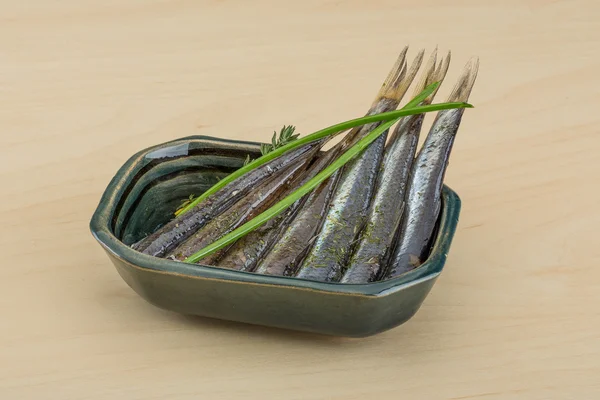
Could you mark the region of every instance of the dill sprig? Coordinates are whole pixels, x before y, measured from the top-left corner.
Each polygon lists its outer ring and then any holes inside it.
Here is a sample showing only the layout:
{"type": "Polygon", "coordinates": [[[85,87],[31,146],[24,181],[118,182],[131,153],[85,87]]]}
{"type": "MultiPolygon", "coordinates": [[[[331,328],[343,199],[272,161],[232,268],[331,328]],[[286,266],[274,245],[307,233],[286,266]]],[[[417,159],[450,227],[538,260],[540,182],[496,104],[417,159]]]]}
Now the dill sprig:
{"type": "Polygon", "coordinates": [[[263,156],[296,140],[299,136],[299,134],[294,134],[295,130],[295,127],[291,125],[287,126],[284,125],[280,132],[278,138],[275,130],[274,132],[270,144],[265,143],[261,144],[261,153],[263,156]]]}

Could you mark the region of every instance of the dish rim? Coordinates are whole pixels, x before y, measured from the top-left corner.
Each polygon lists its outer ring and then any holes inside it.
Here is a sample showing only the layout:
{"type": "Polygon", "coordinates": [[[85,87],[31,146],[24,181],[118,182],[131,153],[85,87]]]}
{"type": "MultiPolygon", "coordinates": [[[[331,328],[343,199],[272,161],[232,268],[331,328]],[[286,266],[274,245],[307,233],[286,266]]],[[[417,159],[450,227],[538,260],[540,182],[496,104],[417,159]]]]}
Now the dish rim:
{"type": "Polygon", "coordinates": [[[159,149],[194,142],[198,142],[213,147],[234,147],[239,150],[242,146],[249,152],[259,152],[261,142],[256,142],[226,139],[202,135],[192,135],[148,147],[139,151],[130,157],[119,169],[106,187],[92,216],[89,226],[92,235],[107,252],[130,266],[164,274],[178,275],[194,279],[206,279],[262,285],[305,289],[330,293],[372,297],[381,297],[414,285],[420,282],[436,278],[443,269],[453,237],[455,233],[461,206],[461,201],[457,193],[444,184],[442,194],[442,205],[437,235],[428,258],[422,265],[395,278],[368,283],[353,284],[334,282],[322,282],[292,277],[264,275],[199,264],[189,264],[151,256],[138,252],[119,240],[111,230],[110,225],[116,207],[127,188],[128,177],[136,173],[136,167],[150,153],[159,149]]]}

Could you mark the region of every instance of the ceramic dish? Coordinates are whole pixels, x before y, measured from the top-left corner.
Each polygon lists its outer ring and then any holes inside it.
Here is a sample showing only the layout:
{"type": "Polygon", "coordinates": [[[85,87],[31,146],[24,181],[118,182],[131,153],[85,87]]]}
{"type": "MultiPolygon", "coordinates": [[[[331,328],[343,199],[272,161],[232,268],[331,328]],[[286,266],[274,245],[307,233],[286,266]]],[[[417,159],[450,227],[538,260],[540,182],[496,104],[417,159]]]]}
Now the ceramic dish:
{"type": "Polygon", "coordinates": [[[173,212],[190,193],[198,194],[242,165],[248,154],[256,158],[260,153],[260,143],[225,140],[203,136],[192,136],[151,147],[135,154],[121,167],[106,189],[92,218],[89,229],[105,250],[120,275],[133,290],[153,305],[180,313],[331,335],[353,337],[365,337],[396,327],[411,318],[417,311],[443,269],[458,220],[461,199],[449,188],[444,186],[442,211],[432,250],[428,259],[423,265],[401,276],[388,280],[365,284],[326,283],[287,277],[275,277],[208,266],[186,264],[145,255],[131,249],[129,245],[142,238],[172,217],[173,212]]]}

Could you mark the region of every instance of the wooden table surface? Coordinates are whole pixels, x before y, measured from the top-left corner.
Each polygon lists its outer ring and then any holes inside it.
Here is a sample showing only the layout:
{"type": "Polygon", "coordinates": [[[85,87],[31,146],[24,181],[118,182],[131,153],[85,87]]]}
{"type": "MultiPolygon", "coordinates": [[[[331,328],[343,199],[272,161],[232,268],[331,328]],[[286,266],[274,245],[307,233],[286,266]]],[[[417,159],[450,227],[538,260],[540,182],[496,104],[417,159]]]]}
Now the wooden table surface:
{"type": "Polygon", "coordinates": [[[0,17],[0,217],[1,229],[0,308],[0,399],[398,399],[599,399],[600,395],[600,249],[598,245],[600,148],[600,51],[600,4],[596,1],[507,0],[500,2],[466,1],[313,1],[287,2],[114,0],[2,2],[0,17]],[[410,57],[420,48],[453,50],[453,62],[439,99],[445,98],[464,65],[473,55],[481,58],[480,74],[471,98],[476,107],[465,114],[445,182],[459,193],[464,203],[459,226],[445,270],[416,316],[401,327],[367,339],[341,339],[178,315],[149,306],[124,283],[88,230],[89,220],[108,181],[131,154],[147,146],[193,134],[262,141],[284,124],[295,124],[302,134],[364,113],[403,45],[411,44],[410,57]]]}

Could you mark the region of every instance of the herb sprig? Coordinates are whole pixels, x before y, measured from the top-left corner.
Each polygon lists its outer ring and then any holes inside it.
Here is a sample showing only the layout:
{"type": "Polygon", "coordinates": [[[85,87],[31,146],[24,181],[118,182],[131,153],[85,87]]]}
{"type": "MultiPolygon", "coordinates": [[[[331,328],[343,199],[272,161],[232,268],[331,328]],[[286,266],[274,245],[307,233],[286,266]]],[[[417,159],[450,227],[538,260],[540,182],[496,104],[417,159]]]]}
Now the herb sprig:
{"type": "MultiPolygon", "coordinates": [[[[284,125],[280,132],[278,137],[276,131],[274,131],[270,144],[266,143],[262,143],[260,147],[261,153],[263,156],[298,139],[299,134],[294,134],[296,128],[292,125],[286,126],[284,125]]],[[[253,161],[248,154],[245,160],[243,166],[247,165],[253,161]]]]}
{"type": "Polygon", "coordinates": [[[283,126],[280,132],[278,138],[276,132],[274,131],[270,144],[265,143],[261,144],[261,154],[264,156],[276,149],[280,148],[298,139],[299,134],[294,134],[295,130],[295,127],[291,125],[287,126],[283,126]]]}

